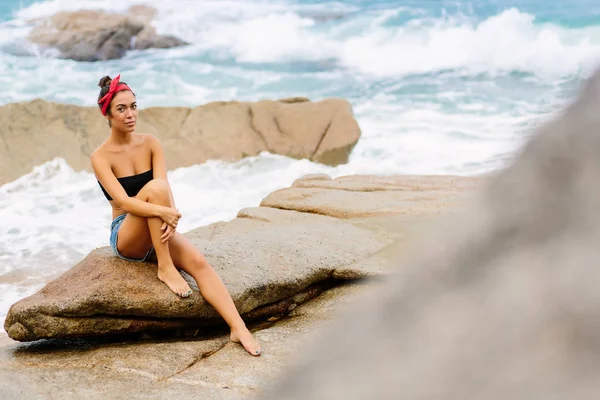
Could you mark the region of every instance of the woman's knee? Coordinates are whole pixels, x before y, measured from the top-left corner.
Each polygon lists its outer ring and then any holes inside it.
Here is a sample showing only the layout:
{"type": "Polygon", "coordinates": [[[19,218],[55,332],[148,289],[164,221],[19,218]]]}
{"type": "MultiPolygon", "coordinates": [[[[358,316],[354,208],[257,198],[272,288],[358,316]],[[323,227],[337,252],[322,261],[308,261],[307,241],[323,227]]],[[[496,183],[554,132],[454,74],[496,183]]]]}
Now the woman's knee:
{"type": "Polygon", "coordinates": [[[169,200],[169,188],[168,183],[164,180],[159,178],[157,179],[153,179],[146,184],[142,189],[149,200],[157,199],[164,200],[169,200]]]}
{"type": "Polygon", "coordinates": [[[200,272],[209,269],[213,267],[208,263],[208,262],[205,257],[201,254],[196,254],[193,258],[191,263],[194,269],[195,270],[200,272]]]}

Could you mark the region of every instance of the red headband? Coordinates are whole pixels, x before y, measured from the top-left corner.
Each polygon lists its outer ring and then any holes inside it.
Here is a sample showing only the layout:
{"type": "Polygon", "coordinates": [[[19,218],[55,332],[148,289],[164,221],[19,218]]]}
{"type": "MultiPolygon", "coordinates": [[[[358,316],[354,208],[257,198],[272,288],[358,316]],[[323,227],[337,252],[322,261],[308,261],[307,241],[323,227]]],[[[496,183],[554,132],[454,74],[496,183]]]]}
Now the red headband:
{"type": "Polygon", "coordinates": [[[113,98],[116,93],[123,90],[127,90],[132,91],[126,84],[119,84],[120,79],[120,75],[118,75],[111,81],[108,93],[99,100],[97,104],[103,104],[101,110],[102,114],[105,115],[107,114],[108,108],[113,98]]]}

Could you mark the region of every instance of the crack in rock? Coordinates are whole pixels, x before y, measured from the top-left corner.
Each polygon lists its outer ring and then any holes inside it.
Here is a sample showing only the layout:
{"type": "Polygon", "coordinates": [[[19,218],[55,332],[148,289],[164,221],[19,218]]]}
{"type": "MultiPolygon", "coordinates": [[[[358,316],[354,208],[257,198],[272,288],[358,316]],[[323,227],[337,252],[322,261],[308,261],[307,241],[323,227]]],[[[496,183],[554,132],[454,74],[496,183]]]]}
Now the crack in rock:
{"type": "Polygon", "coordinates": [[[199,357],[197,357],[180,370],[168,376],[161,378],[156,382],[161,382],[166,381],[182,373],[191,368],[195,365],[201,361],[206,359],[210,357],[224,348],[228,343],[226,340],[224,343],[214,350],[203,353],[201,353],[199,357]]]}
{"type": "MultiPolygon", "coordinates": [[[[261,207],[267,207],[275,209],[283,210],[288,211],[295,211],[309,214],[313,214],[327,216],[332,217],[333,215],[327,213],[327,212],[316,210],[318,209],[300,208],[292,208],[295,206],[275,205],[265,204],[267,205],[261,205],[261,207]]],[[[340,217],[336,217],[334,218],[338,218],[340,217]]]]}
{"type": "Polygon", "coordinates": [[[193,110],[192,108],[188,108],[186,113],[183,117],[180,126],[179,133],[181,134],[182,131],[189,117],[193,110]]]}
{"type": "Polygon", "coordinates": [[[91,363],[87,363],[74,365],[67,364],[57,365],[53,363],[24,362],[23,362],[21,364],[28,367],[44,368],[48,368],[54,370],[58,368],[67,369],[75,369],[75,370],[83,368],[92,370],[93,369],[99,369],[108,371],[112,371],[118,373],[128,373],[148,378],[152,380],[156,379],[156,375],[148,372],[136,369],[130,368],[122,368],[114,367],[106,365],[91,363]]]}
{"type": "Polygon", "coordinates": [[[317,155],[321,145],[329,130],[335,117],[335,114],[334,114],[323,132],[317,145],[310,158],[310,160],[314,160],[315,156],[317,155]]]}
{"type": "Polygon", "coordinates": [[[271,148],[269,146],[265,136],[261,131],[257,129],[254,123],[254,112],[251,104],[248,104],[248,110],[249,124],[251,129],[256,133],[263,143],[266,150],[270,152],[273,152],[271,148]]]}

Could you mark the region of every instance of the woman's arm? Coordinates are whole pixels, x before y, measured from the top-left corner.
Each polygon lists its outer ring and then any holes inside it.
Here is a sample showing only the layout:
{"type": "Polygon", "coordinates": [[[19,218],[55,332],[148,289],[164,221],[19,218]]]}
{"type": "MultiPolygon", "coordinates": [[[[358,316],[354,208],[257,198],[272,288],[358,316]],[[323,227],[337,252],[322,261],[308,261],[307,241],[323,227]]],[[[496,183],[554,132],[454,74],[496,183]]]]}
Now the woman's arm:
{"type": "Polygon", "coordinates": [[[129,197],[115,176],[107,159],[101,155],[101,153],[95,152],[91,155],[92,167],[97,178],[105,189],[109,194],[117,205],[126,212],[143,217],[162,217],[163,213],[161,209],[163,206],[149,203],[133,197],[129,197]]]}
{"type": "Polygon", "coordinates": [[[167,176],[167,170],[163,147],[157,137],[150,135],[148,136],[151,140],[152,157],[153,177],[155,178],[162,179],[167,182],[167,186],[169,190],[170,206],[171,208],[175,209],[175,203],[171,188],[167,176]]]}

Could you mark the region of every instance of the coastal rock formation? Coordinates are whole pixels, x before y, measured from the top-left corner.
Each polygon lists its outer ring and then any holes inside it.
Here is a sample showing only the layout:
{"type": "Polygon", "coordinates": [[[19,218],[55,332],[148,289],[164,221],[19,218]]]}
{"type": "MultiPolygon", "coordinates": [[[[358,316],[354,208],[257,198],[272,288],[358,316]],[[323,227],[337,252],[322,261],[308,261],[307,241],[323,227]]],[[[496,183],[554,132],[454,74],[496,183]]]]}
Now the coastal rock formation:
{"type": "Polygon", "coordinates": [[[0,336],[0,399],[5,400],[44,399],[78,400],[84,396],[86,400],[121,399],[140,400],[162,398],[180,398],[204,400],[252,399],[270,382],[274,381],[281,373],[320,333],[331,322],[332,316],[366,295],[374,288],[364,284],[347,284],[330,289],[318,297],[293,309],[285,318],[253,328],[255,337],[262,343],[263,353],[259,358],[249,356],[240,345],[231,343],[223,330],[204,337],[182,338],[162,337],[139,339],[130,337],[123,340],[98,340],[42,341],[24,344],[18,344],[0,336]]]}
{"type": "Polygon", "coordinates": [[[416,176],[407,175],[384,177],[353,175],[332,180],[325,176],[317,176],[296,181],[292,188],[278,190],[270,194],[261,202],[261,206],[333,216],[339,218],[351,218],[402,214],[419,215],[448,209],[458,205],[464,192],[473,188],[478,180],[455,176],[416,176]]]}
{"type": "MultiPolygon", "coordinates": [[[[335,98],[312,102],[304,98],[290,98],[277,101],[239,102],[235,101],[210,103],[193,108],[181,107],[156,107],[139,110],[137,131],[155,135],[162,141],[170,169],[198,164],[210,159],[234,161],[266,151],[299,159],[306,158],[316,162],[333,165],[347,162],[350,153],[358,141],[361,132],[348,101],[335,98]]],[[[32,168],[56,157],[64,158],[74,170],[90,170],[89,154],[111,134],[105,120],[101,115],[97,107],[82,107],[35,100],[30,102],[9,104],[0,107],[0,185],[30,172],[32,168]]]]}
{"type": "Polygon", "coordinates": [[[141,50],[149,48],[166,48],[186,45],[186,42],[171,35],[158,35],[150,23],[157,11],[151,7],[138,5],[131,8],[127,14],[114,14],[92,10],[85,10],[70,12],[61,12],[47,19],[35,21],[37,25],[32,31],[28,38],[31,42],[44,46],[59,49],[61,57],[81,61],[95,61],[117,59],[123,57],[128,50],[135,49],[141,50]]]}
{"type": "Polygon", "coordinates": [[[346,313],[315,346],[303,353],[304,359],[264,399],[478,399],[587,399],[599,397],[600,387],[597,372],[600,368],[600,339],[597,318],[600,307],[600,211],[600,112],[600,75],[599,71],[586,85],[578,99],[554,120],[540,129],[513,165],[489,180],[475,201],[445,230],[423,242],[415,251],[416,256],[382,286],[375,297],[346,313]]]}
{"type": "MultiPolygon", "coordinates": [[[[410,213],[435,215],[451,206],[478,182],[478,178],[456,177],[408,177],[404,178],[348,177],[332,180],[325,176],[308,177],[299,180],[290,188],[276,192],[286,200],[287,208],[294,208],[295,190],[311,187],[312,192],[296,197],[296,208],[300,209],[313,198],[322,205],[321,209],[294,211],[265,206],[242,209],[234,220],[192,230],[186,234],[205,255],[223,279],[241,313],[248,319],[283,314],[340,281],[384,274],[387,270],[383,262],[386,246],[405,238],[409,229],[387,229],[376,217],[384,217],[387,223],[395,215],[402,217],[410,213]],[[367,201],[355,203],[352,215],[334,210],[340,197],[371,193],[367,201]],[[383,213],[378,216],[371,203],[374,199],[383,213]],[[322,194],[340,192],[327,197],[322,194]]],[[[11,307],[5,322],[5,328],[11,338],[21,341],[76,336],[93,336],[118,333],[151,331],[180,328],[198,329],[221,322],[213,308],[202,299],[192,281],[194,295],[181,300],[156,278],[156,264],[126,262],[115,257],[107,247],[94,251],[78,264],[35,294],[18,302],[11,307]]]]}
{"type": "MultiPolygon", "coordinates": [[[[463,198],[482,181],[478,178],[442,177],[383,177],[361,176],[332,179],[325,175],[308,175],[296,181],[292,187],[277,192],[277,198],[286,200],[286,207],[300,209],[307,202],[321,205],[312,211],[293,211],[264,206],[240,210],[237,219],[197,229],[188,233],[222,274],[238,305],[248,311],[246,320],[263,315],[249,325],[264,349],[261,357],[251,357],[239,345],[229,342],[225,326],[207,327],[198,319],[192,321],[180,315],[192,316],[192,311],[206,316],[204,323],[215,323],[213,311],[194,294],[193,299],[179,300],[153,278],[153,265],[122,262],[102,249],[94,251],[86,260],[33,296],[14,305],[5,327],[13,334],[52,336],[51,331],[65,333],[67,328],[103,336],[103,330],[121,327],[125,329],[189,327],[178,330],[182,338],[172,332],[78,338],[18,343],[0,336],[0,398],[8,400],[28,398],[101,399],[193,398],[208,400],[253,398],[269,385],[319,337],[340,311],[357,307],[379,291],[382,279],[353,280],[365,276],[382,277],[396,267],[388,262],[410,248],[423,234],[440,225],[444,215],[451,215],[459,198],[463,198]],[[378,216],[367,203],[357,204],[344,220],[333,216],[348,212],[335,211],[335,203],[325,204],[324,192],[337,192],[351,196],[361,193],[384,196],[378,203],[387,211],[378,216]],[[422,201],[416,196],[402,208],[389,195],[394,193],[403,198],[408,193],[420,193],[428,200],[422,201]],[[295,204],[287,194],[306,187],[314,188],[314,193],[296,197],[295,204]],[[146,306],[163,316],[173,314],[177,318],[150,318],[146,306]],[[260,307],[262,300],[286,299],[260,307]],[[437,194],[437,208],[431,198],[432,192],[437,194]],[[117,308],[122,316],[110,311],[108,306],[117,308]],[[93,305],[103,312],[95,316],[93,305]],[[313,279],[320,281],[301,289],[313,279]],[[166,322],[162,327],[156,321],[166,322]]],[[[336,203],[341,197],[333,195],[330,199],[336,203]]]]}

